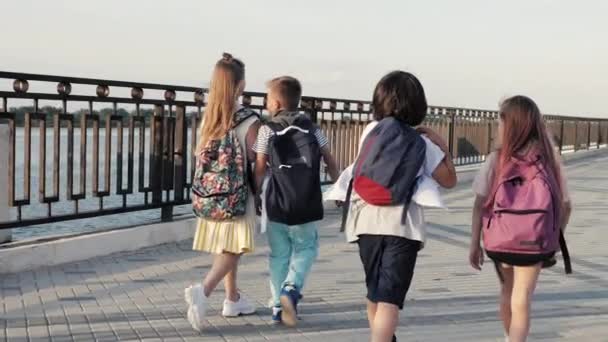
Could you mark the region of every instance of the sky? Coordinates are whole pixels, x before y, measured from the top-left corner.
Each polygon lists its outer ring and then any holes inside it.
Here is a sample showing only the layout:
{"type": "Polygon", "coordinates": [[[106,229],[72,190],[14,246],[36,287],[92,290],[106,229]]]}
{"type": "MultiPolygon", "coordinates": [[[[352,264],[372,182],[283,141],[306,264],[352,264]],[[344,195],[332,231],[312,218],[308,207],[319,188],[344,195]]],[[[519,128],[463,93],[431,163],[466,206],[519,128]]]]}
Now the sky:
{"type": "Polygon", "coordinates": [[[301,79],[305,95],[369,100],[376,82],[386,73],[395,69],[407,70],[418,76],[425,88],[429,104],[494,110],[501,99],[518,93],[531,96],[545,113],[580,116],[608,117],[608,30],[608,2],[603,0],[438,0],[410,1],[308,0],[304,1],[254,0],[209,1],[205,0],[105,0],[101,1],[63,0],[0,0],[3,15],[0,24],[0,70],[9,71],[206,87],[214,64],[225,50],[244,60],[247,68],[247,91],[264,91],[264,82],[273,77],[288,74],[301,79]]]}

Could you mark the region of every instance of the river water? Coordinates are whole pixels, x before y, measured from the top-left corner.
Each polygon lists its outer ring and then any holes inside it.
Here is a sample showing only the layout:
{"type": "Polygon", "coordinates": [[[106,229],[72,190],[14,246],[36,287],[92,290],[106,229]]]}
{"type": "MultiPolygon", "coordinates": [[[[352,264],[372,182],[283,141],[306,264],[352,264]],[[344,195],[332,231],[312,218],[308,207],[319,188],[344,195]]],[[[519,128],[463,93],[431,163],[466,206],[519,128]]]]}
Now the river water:
{"type": "MultiPolygon", "coordinates": [[[[155,222],[160,219],[160,209],[150,210],[85,219],[61,222],[13,229],[13,239],[16,240],[88,232],[155,222]]],[[[39,170],[40,132],[37,127],[32,129],[31,154],[30,205],[22,207],[22,218],[43,217],[47,214],[48,205],[39,203],[38,187],[41,176],[39,170]]],[[[60,146],[60,183],[59,190],[60,201],[51,205],[53,214],[70,213],[74,212],[74,203],[66,200],[67,196],[67,129],[62,128],[60,146]]],[[[96,210],[99,205],[99,199],[92,196],[93,144],[93,130],[89,129],[87,133],[87,154],[86,189],[87,199],[79,201],[79,211],[96,210]]],[[[17,200],[24,197],[24,132],[22,128],[18,128],[16,134],[16,170],[15,175],[17,200]]],[[[128,205],[144,204],[144,194],[138,192],[139,146],[139,129],[135,131],[134,161],[134,194],[126,196],[128,205]]],[[[53,130],[46,130],[46,196],[52,196],[53,186],[53,130]]],[[[74,129],[74,173],[73,177],[74,193],[80,192],[80,149],[81,133],[80,129],[74,129]]],[[[106,137],[105,130],[101,129],[99,133],[99,186],[100,190],[104,190],[105,141],[106,137]]],[[[116,164],[117,133],[114,129],[112,136],[111,183],[111,193],[116,193],[116,179],[117,173],[116,164]]],[[[127,132],[125,129],[123,141],[123,188],[127,188],[127,132]]],[[[122,206],[122,196],[113,195],[103,198],[104,208],[118,207],[122,206]]],[[[149,160],[149,129],[146,134],[144,186],[148,186],[149,160]]],[[[181,206],[174,209],[175,215],[190,215],[191,210],[190,206],[181,206]]],[[[16,218],[17,212],[16,208],[10,208],[10,214],[12,218],[16,218]]]]}

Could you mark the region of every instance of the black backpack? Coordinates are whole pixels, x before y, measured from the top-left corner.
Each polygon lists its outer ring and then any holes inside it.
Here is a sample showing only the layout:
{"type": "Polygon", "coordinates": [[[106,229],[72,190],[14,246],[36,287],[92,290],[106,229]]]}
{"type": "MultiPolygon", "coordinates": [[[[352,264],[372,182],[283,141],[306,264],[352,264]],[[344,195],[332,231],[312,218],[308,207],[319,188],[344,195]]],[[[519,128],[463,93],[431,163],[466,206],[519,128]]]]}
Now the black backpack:
{"type": "Polygon", "coordinates": [[[402,204],[404,208],[401,222],[405,224],[408,208],[418,180],[418,173],[424,162],[426,151],[426,143],[417,131],[405,123],[392,117],[388,117],[380,121],[372,130],[365,139],[353,169],[353,178],[348,188],[346,202],[343,208],[343,215],[342,230],[344,230],[351,196],[353,188],[362,199],[367,203],[380,206],[397,205],[402,204]]]}
{"type": "Polygon", "coordinates": [[[322,220],[324,215],[320,180],[320,170],[321,156],[320,147],[314,133],[316,127],[310,119],[304,114],[280,114],[266,125],[274,132],[269,141],[269,153],[270,175],[266,191],[266,209],[269,220],[288,225],[297,225],[322,220]]]}

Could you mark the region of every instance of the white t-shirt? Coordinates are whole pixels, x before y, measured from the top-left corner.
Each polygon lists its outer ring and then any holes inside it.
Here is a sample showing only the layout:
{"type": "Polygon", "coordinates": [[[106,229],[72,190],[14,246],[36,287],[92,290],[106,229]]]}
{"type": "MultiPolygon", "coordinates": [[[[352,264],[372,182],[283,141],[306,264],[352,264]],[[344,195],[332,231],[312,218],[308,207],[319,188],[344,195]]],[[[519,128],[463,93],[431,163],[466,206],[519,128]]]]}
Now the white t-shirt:
{"type": "MultiPolygon", "coordinates": [[[[406,224],[402,226],[401,221],[403,210],[403,206],[377,206],[369,204],[364,201],[353,191],[345,228],[346,236],[348,242],[356,242],[359,235],[365,234],[376,235],[385,235],[398,236],[413,240],[421,241],[423,247],[426,240],[426,223],[424,217],[424,208],[414,202],[411,203],[408,209],[406,224]]],[[[432,177],[433,173],[439,164],[443,161],[445,154],[438,146],[433,143],[426,137],[422,136],[426,144],[426,154],[424,163],[418,173],[418,176],[432,177]]],[[[361,140],[361,142],[372,129],[371,124],[364,130],[361,140]]]]}

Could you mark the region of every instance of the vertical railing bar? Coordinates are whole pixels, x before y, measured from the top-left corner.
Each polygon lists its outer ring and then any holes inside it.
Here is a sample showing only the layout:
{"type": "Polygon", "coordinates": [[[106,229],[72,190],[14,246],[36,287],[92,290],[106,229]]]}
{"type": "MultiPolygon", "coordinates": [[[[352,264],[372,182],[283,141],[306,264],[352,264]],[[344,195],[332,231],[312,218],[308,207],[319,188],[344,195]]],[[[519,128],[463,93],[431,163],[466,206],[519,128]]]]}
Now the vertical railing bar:
{"type": "MultiPolygon", "coordinates": [[[[123,133],[124,135],[123,119],[122,117],[118,120],[117,129],[117,146],[116,157],[117,161],[116,182],[116,193],[122,195],[122,205],[125,209],[127,205],[127,193],[123,189],[123,158],[124,148],[123,144],[124,140],[123,133]]],[[[113,107],[114,116],[117,117],[118,116],[117,105],[114,101],[114,109],[113,107]]]]}
{"type": "Polygon", "coordinates": [[[131,115],[129,118],[129,125],[128,130],[129,128],[128,149],[128,180],[127,191],[132,194],[133,188],[134,166],[134,145],[135,123],[134,119],[131,115]]]}
{"type": "MultiPolygon", "coordinates": [[[[89,102],[90,110],[93,119],[93,150],[92,181],[92,189],[94,196],[98,196],[99,192],[99,143],[100,115],[94,114],[93,105],[93,101],[89,102]]],[[[100,210],[103,209],[103,202],[102,198],[99,198],[99,206],[100,210]]]]}
{"type": "Polygon", "coordinates": [[[598,142],[597,146],[598,150],[600,148],[602,144],[604,139],[605,139],[604,133],[602,131],[602,121],[598,121],[598,142]]]}
{"type": "Polygon", "coordinates": [[[449,109],[449,124],[448,143],[449,151],[453,158],[455,158],[454,153],[454,143],[455,123],[456,114],[453,109],[449,109]]]}
{"type": "Polygon", "coordinates": [[[138,158],[138,192],[144,192],[144,203],[147,204],[148,203],[147,194],[147,190],[145,190],[145,141],[146,125],[145,118],[142,118],[140,110],[140,104],[136,102],[136,117],[142,119],[139,123],[139,135],[138,158]]]}
{"type": "MultiPolygon", "coordinates": [[[[39,175],[38,173],[39,185],[38,189],[39,201],[40,203],[44,203],[44,201],[46,190],[46,121],[44,118],[40,118],[39,123],[40,138],[39,145],[39,175]]],[[[50,208],[47,208],[47,214],[50,218],[50,208]]]]}
{"type": "MultiPolygon", "coordinates": [[[[69,201],[73,199],[73,173],[74,175],[73,167],[74,157],[73,153],[74,149],[74,144],[73,129],[74,124],[73,117],[70,117],[70,120],[68,121],[67,154],[67,176],[66,193],[66,197],[69,201]]],[[[63,108],[63,115],[67,115],[67,100],[64,99],[62,102],[63,108]]]]}
{"type": "Polygon", "coordinates": [[[194,114],[191,119],[191,139],[192,151],[188,151],[191,159],[190,164],[190,179],[189,183],[191,184],[194,177],[196,162],[196,149],[198,140],[197,137],[198,122],[200,117],[203,115],[201,113],[203,108],[199,105],[197,108],[197,112],[195,116],[194,114]]]}
{"type": "Polygon", "coordinates": [[[587,136],[587,150],[590,150],[591,144],[591,120],[587,120],[588,127],[587,136]]]}
{"type": "Polygon", "coordinates": [[[574,120],[574,151],[575,153],[578,149],[578,120],[574,120]]]}
{"type": "Polygon", "coordinates": [[[86,197],[86,188],[87,156],[87,115],[86,110],[81,116],[80,128],[81,132],[80,143],[80,168],[79,181],[80,179],[79,195],[75,202],[75,208],[77,214],[79,210],[79,202],[80,198],[85,199],[86,197]]]}
{"type": "MultiPolygon", "coordinates": [[[[106,136],[105,141],[106,148],[105,151],[104,174],[104,195],[111,193],[111,161],[112,157],[111,153],[112,147],[112,114],[106,114],[105,133],[106,136]]],[[[116,113],[116,101],[113,104],[113,113],[116,113]]]]}
{"type": "Polygon", "coordinates": [[[53,197],[59,198],[59,191],[60,181],[59,177],[60,161],[60,126],[60,117],[57,112],[53,117],[53,126],[54,124],[53,132],[54,136],[53,157],[53,197]]]}
{"type": "Polygon", "coordinates": [[[184,185],[186,182],[186,169],[185,165],[186,157],[185,153],[187,142],[187,131],[185,114],[186,110],[184,106],[176,106],[175,129],[175,138],[176,142],[174,145],[173,154],[174,166],[174,197],[175,201],[182,201],[184,198],[184,185]]]}
{"type": "Polygon", "coordinates": [[[564,139],[564,119],[560,120],[560,136],[559,151],[561,155],[563,153],[564,139]]]}
{"type": "MultiPolygon", "coordinates": [[[[16,182],[15,181],[15,166],[16,144],[16,115],[15,113],[10,121],[9,119],[9,140],[10,146],[8,151],[9,153],[9,160],[8,175],[9,179],[8,194],[8,201],[9,206],[14,206],[16,198],[15,191],[16,182]]],[[[6,113],[7,107],[7,101],[5,97],[3,100],[3,108],[6,113]]]]}
{"type": "Polygon", "coordinates": [[[487,144],[488,142],[486,154],[483,159],[487,158],[487,157],[492,151],[493,131],[493,124],[491,119],[488,119],[488,139],[487,144]]]}
{"type": "Polygon", "coordinates": [[[24,126],[24,175],[23,185],[24,189],[24,197],[27,203],[31,198],[31,189],[30,185],[31,177],[31,113],[25,113],[24,126]]]}
{"type": "Polygon", "coordinates": [[[150,155],[150,169],[149,173],[150,183],[150,187],[152,191],[152,203],[156,204],[162,202],[162,188],[161,184],[162,168],[162,124],[163,126],[162,117],[164,109],[162,105],[155,105],[154,110],[154,115],[151,120],[150,155]]]}

